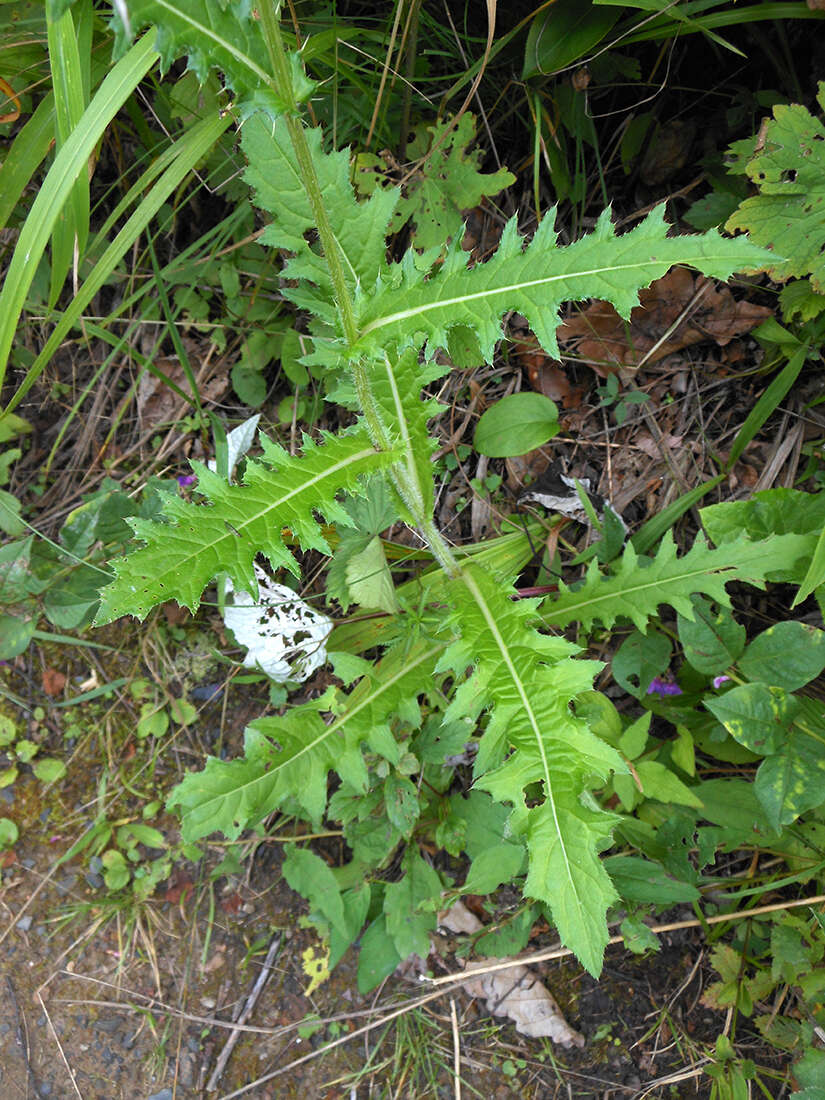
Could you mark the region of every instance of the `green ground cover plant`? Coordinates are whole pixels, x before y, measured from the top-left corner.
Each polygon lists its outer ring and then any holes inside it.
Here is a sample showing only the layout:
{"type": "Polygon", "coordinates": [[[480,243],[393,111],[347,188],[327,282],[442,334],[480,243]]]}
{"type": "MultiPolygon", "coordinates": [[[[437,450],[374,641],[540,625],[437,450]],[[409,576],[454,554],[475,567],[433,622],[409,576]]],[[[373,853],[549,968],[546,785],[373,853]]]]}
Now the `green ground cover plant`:
{"type": "Polygon", "coordinates": [[[473,332],[484,358],[491,359],[506,308],[522,311],[547,350],[553,351],[560,303],[600,295],[627,315],[639,289],[681,261],[721,278],[768,262],[770,256],[744,239],[727,240],[712,231],[696,237],[669,236],[660,209],[624,236],[615,234],[607,211],[593,233],[566,247],[557,247],[550,215],[528,245],[510,221],[494,257],[472,268],[458,243],[438,245],[387,263],[385,239],[399,193],[381,189],[360,203],[352,190],[347,152],[323,152],[322,133],[297,117],[297,104],[312,88],[297,55],[286,50],[275,14],[226,13],[207,36],[207,8],[184,21],[149,3],[131,6],[132,30],[157,19],[165,64],[184,50],[197,71],[220,64],[232,89],[249,105],[241,139],[256,202],[273,217],[263,239],[288,253],[286,296],[310,314],[313,348],[306,361],[325,369],[329,394],[357,413],[353,427],[317,442],[306,438],[303,455],[294,458],[263,437],[263,459],[247,461],[242,484],[233,485],[199,465],[195,468],[206,508],[168,497],[164,523],[133,523],[145,546],[114,565],[118,578],[102,592],[99,624],[129,612],[143,618],[153,605],[171,598],[194,610],[207,584],[221,574],[255,597],[259,588],[252,567],[261,552],[273,569],[299,570],[281,532],[287,527],[302,550],[329,550],[313,512],[342,529],[353,523],[339,496],[364,497],[376,476],[388,485],[396,515],[418,531],[439,569],[418,579],[418,607],[394,615],[380,660],[361,665],[353,691],[338,690],[249,727],[243,760],[209,760],[204,773],[186,778],[173,795],[188,841],[219,829],[233,837],[279,808],[296,805],[317,824],[327,811],[327,772],[342,777],[330,814],[343,822],[354,853],[346,889],[331,890],[336,876],[308,851],[290,858],[286,874],[329,922],[336,956],[372,917],[363,950],[382,940],[384,971],[413,950],[424,955],[443,884],[412,843],[407,846],[401,879],[374,891],[367,878],[413,833],[420,816],[421,734],[440,721],[479,743],[474,766],[476,796],[509,808],[499,823],[515,837],[519,866],[526,857],[525,897],[546,907],[562,937],[591,971],[598,973],[607,936],[605,915],[617,892],[598,856],[619,820],[589,793],[628,768],[622,756],[573,712],[576,699],[590,689],[597,666],[576,656],[577,647],[547,628],[599,618],[608,626],[627,612],[643,628],[664,601],[691,617],[693,592],[725,601],[725,580],[742,579],[758,584],[790,554],[804,556],[809,543],[790,534],[713,551],[701,542],[681,561],[667,541],[651,562],[641,562],[629,546],[611,578],[593,566],[583,590],[567,590],[543,605],[512,599],[513,565],[493,570],[459,559],[434,526],[428,421],[435,411],[421,391],[444,371],[433,359],[457,327],[473,332]],[[442,699],[421,706],[420,687],[428,682],[442,699]],[[317,231],[320,249],[307,241],[317,231]]]}
{"type": "MultiPolygon", "coordinates": [[[[66,518],[54,543],[34,537],[13,495],[0,488],[0,524],[12,540],[0,550],[0,660],[13,659],[46,634],[40,616],[60,632],[147,615],[170,600],[191,611],[213,602],[240,643],[237,612],[251,611],[265,640],[290,636],[278,653],[269,713],[247,725],[242,756],[214,755],[174,787],[167,804],[180,818],[183,845],[173,847],[148,820],[115,825],[103,808],[72,853],[91,857],[112,894],[129,889],[144,903],[181,855],[194,857],[205,838],[262,834],[276,812],[340,834],[347,847],[335,866],[311,847],[288,846],[283,876],[309,903],[309,920],[324,941],[323,973],[357,943],[359,986],[371,991],[411,954],[427,957],[440,910],[464,897],[515,887],[521,900],[466,947],[479,955],[510,955],[524,948],[536,923],[546,921],[592,975],[599,975],[614,920],[632,952],[657,949],[647,917],[675,904],[693,905],[702,917],[758,902],[766,890],[820,883],[825,865],[825,708],[811,688],[825,667],[825,633],[792,614],[749,636],[736,603],[740,591],[781,585],[822,612],[825,510],[820,495],[784,488],[700,510],[701,529],[681,551],[670,530],[729,471],[820,349],[822,336],[820,122],[799,104],[777,109],[763,135],[733,147],[735,172],[752,180],[756,193],[728,192],[727,237],[706,218],[699,234],[675,234],[659,205],[622,233],[606,208],[585,234],[564,244],[552,209],[530,237],[508,218],[495,248],[481,261],[463,249],[462,211],[514,181],[508,169],[482,172],[470,113],[422,123],[409,133],[408,156],[429,157],[419,174],[401,185],[392,157],[342,145],[367,124],[351,105],[337,116],[318,84],[328,77],[332,40],[323,26],[300,50],[278,6],[138,0],[114,11],[117,65],[64,117],[74,73],[84,70],[71,35],[92,16],[90,4],[48,5],[49,52],[67,66],[56,112],[57,156],[28,215],[17,210],[20,235],[0,298],[0,354],[26,376],[0,421],[0,486],[23,447],[28,426],[14,411],[82,312],[196,165],[227,177],[235,126],[245,168],[232,187],[218,257],[186,253],[163,265],[152,250],[153,281],[125,298],[165,328],[186,370],[189,426],[213,446],[217,462],[193,461],[189,479],[151,478],[133,493],[109,479],[66,518]],[[520,313],[551,356],[564,303],[603,298],[627,319],[639,293],[678,263],[723,281],[736,272],[795,278],[779,294],[785,325],[770,321],[757,333],[779,370],[719,465],[719,474],[629,535],[608,508],[601,517],[578,487],[600,540],[574,560],[543,560],[545,585],[522,592],[518,580],[534,558],[542,527],[511,515],[494,538],[453,545],[437,524],[436,392],[449,370],[495,361],[506,313],[520,313]],[[83,173],[96,140],[159,57],[163,68],[188,63],[165,107],[184,127],[92,235],[83,173]],[[217,300],[228,320],[216,346],[235,349],[233,392],[250,409],[264,405],[270,364],[278,361],[290,390],[277,409],[296,446],[256,433],[256,416],[230,433],[203,409],[177,321],[208,324],[217,300]],[[77,293],[36,355],[16,364],[13,335],[32,287],[54,306],[74,249],[83,255],[77,293]],[[716,873],[719,855],[750,849],[770,851],[782,869],[744,885],[716,873]],[[612,651],[612,679],[634,703],[629,710],[593,687],[605,665],[587,656],[593,642],[612,651]],[[321,693],[301,686],[324,664],[332,668],[321,693]],[[412,548],[384,536],[395,524],[416,533],[412,548]],[[312,563],[315,578],[307,604],[297,596],[312,563]],[[248,291],[249,270],[269,294],[248,291]]],[[[823,938],[819,916],[776,913],[712,955],[720,979],[705,1003],[752,1017],[768,1041],[798,1057],[800,1097],[819,1097],[823,1070],[811,1043],[823,1020],[823,938]],[[760,1004],[791,991],[795,1013],[763,1013],[760,1004]]],[[[511,458],[552,439],[559,431],[559,407],[536,392],[508,396],[480,416],[474,442],[480,455],[511,458]]],[[[524,75],[535,82],[593,49],[616,23],[613,5],[558,5],[582,36],[564,55],[547,53],[540,15],[529,33],[524,75]]],[[[709,34],[735,14],[707,4],[683,6],[650,22],[629,15],[625,30],[666,37],[673,17],[709,34]]],[[[715,1096],[737,1096],[759,1076],[722,1035],[710,1070],[715,1096]]],[[[140,741],[167,733],[167,702],[144,680],[130,686],[140,741]]],[[[620,426],[646,394],[623,396],[612,374],[598,392],[620,426]]],[[[585,204],[576,170],[558,176],[558,197],[585,204]]],[[[31,751],[25,738],[3,736],[11,770],[31,751]]],[[[342,22],[334,33],[361,43],[369,32],[342,22]]],[[[13,823],[1,818],[3,844],[14,844],[13,823]]]]}

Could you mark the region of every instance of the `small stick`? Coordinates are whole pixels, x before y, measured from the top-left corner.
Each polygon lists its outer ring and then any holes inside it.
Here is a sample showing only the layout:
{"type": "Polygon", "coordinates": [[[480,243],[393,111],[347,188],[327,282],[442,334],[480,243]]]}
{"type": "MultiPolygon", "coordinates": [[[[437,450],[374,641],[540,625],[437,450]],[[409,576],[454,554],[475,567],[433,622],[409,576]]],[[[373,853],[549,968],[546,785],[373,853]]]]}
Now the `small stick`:
{"type": "Polygon", "coordinates": [[[217,1060],[215,1068],[206,1085],[207,1091],[215,1091],[233,1050],[242,1032],[242,1028],[254,1009],[258,999],[268,979],[281,942],[281,936],[276,934],[271,943],[266,958],[243,1008],[217,1060]]]}
{"type": "Polygon", "coordinates": [[[14,1012],[16,1029],[15,1037],[24,1063],[26,1073],[27,1083],[31,1085],[36,1094],[38,1090],[38,1084],[31,1063],[31,1050],[26,1022],[20,1010],[15,988],[11,979],[7,976],[6,981],[8,996],[14,1012]]]}
{"type": "Polygon", "coordinates": [[[461,1100],[460,1059],[460,1042],[455,999],[450,997],[450,1010],[453,1040],[454,1068],[454,1090],[455,1100],[461,1100]]]}
{"type": "MultiPolygon", "coordinates": [[[[802,906],[810,906],[825,902],[825,893],[812,897],[774,903],[726,914],[718,914],[706,917],[701,920],[695,918],[648,926],[654,934],[695,927],[735,921],[802,906]]],[[[424,975],[419,976],[418,980],[431,986],[439,986],[452,983],[467,977],[475,977],[483,974],[507,969],[521,965],[528,965],[569,956],[575,954],[570,948],[559,947],[525,956],[516,956],[500,963],[476,966],[472,965],[460,973],[447,974],[437,978],[430,978],[424,975]]],[[[624,941],[623,935],[616,935],[608,938],[607,945],[615,945],[624,941]]]]}
{"type": "Polygon", "coordinates": [[[56,1044],[62,1060],[74,1090],[79,1100],[84,1100],[75,1079],[75,1073],[72,1069],[67,1059],[65,1052],[58,1036],[51,1018],[46,1008],[45,1003],[39,989],[36,994],[37,998],[49,1027],[52,1036],[56,1044]]]}

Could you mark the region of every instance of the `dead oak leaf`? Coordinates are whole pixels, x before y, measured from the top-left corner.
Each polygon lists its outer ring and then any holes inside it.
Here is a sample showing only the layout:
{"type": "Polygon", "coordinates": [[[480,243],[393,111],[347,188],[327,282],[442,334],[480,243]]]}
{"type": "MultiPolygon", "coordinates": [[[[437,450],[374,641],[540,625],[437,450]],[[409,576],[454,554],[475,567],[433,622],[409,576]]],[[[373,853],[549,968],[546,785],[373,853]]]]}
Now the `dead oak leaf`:
{"type": "Polygon", "coordinates": [[[605,377],[623,367],[637,367],[643,361],[653,363],[689,346],[711,341],[722,347],[748,331],[773,314],[771,310],[744,300],[736,300],[726,286],[717,286],[703,276],[698,276],[683,268],[677,267],[639,293],[640,304],[632,310],[629,321],[625,322],[609,302],[594,300],[589,306],[558,329],[557,335],[566,352],[591,366],[600,376],[605,377]]]}

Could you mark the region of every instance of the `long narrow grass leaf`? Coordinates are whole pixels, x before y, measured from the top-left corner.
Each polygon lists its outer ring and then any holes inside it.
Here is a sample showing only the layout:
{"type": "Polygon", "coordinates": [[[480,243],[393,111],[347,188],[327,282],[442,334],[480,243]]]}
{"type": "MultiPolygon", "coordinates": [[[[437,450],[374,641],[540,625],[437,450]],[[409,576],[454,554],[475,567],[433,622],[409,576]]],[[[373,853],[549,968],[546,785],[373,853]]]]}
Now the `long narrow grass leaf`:
{"type": "MultiPolygon", "coordinates": [[[[118,263],[144,231],[163,204],[180,185],[192,169],[211,148],[230,123],[230,118],[215,117],[196,124],[175,146],[163,154],[166,170],[143,199],[98,261],[63,314],[7,406],[9,412],[18,405],[45,368],[62,341],[80,317],[86,307],[109,278],[118,263]]],[[[134,197],[139,195],[142,178],[129,193],[134,197]]],[[[154,166],[147,172],[146,177],[155,175],[154,166]]]]}
{"type": "Polygon", "coordinates": [[[16,136],[7,151],[0,169],[0,229],[4,228],[22,195],[26,186],[47,154],[54,137],[54,97],[52,93],[48,93],[16,136]]]}
{"type": "MultiPolygon", "coordinates": [[[[69,8],[56,20],[47,17],[49,57],[55,101],[56,149],[58,153],[79,124],[86,107],[83,73],[73,13],[69,8]]],[[[83,253],[88,238],[90,210],[89,173],[81,171],[77,176],[52,232],[52,261],[49,297],[49,305],[54,306],[74,257],[83,253]]]]}
{"type": "Polygon", "coordinates": [[[783,369],[771,382],[750,412],[739,430],[729,453],[725,468],[730,470],[760,429],[782,401],[798,377],[811,351],[807,345],[803,345],[794,352],[783,369]]]}
{"type": "Polygon", "coordinates": [[[0,386],[4,379],[14,334],[30,287],[54,226],[78,176],[84,170],[95,145],[123,103],[157,60],[153,42],[154,35],[149,33],[132,47],[107,76],[95,94],[80,122],[55,159],[34,201],[19,238],[0,293],[0,386]]]}

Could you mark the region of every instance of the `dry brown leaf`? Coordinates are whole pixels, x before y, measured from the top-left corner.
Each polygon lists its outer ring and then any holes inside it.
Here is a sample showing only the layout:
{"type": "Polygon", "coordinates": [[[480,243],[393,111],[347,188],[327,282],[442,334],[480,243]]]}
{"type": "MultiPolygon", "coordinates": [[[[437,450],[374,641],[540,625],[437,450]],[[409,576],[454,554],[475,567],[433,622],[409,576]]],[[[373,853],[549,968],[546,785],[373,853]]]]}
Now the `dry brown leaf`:
{"type": "MultiPolygon", "coordinates": [[[[540,980],[529,968],[522,965],[515,965],[506,969],[467,978],[463,985],[467,992],[485,1002],[488,1010],[494,1015],[507,1016],[521,1034],[533,1037],[546,1036],[559,1045],[583,1047],[585,1038],[568,1024],[555,1000],[540,980]]],[[[439,924],[453,933],[474,934],[482,929],[484,925],[460,901],[439,916],[439,924]]],[[[468,963],[458,958],[457,963],[468,972],[483,967],[485,963],[468,963]]]]}
{"type": "Polygon", "coordinates": [[[42,685],[44,693],[52,697],[55,697],[61,694],[65,686],[67,679],[65,674],[53,668],[47,667],[43,669],[42,678],[42,685]]]}
{"type": "Polygon", "coordinates": [[[187,608],[179,606],[175,601],[166,601],[161,607],[168,625],[173,626],[181,625],[189,620],[191,616],[187,608]]]}
{"type": "Polygon", "coordinates": [[[513,342],[512,351],[527,374],[531,387],[566,408],[580,408],[584,389],[572,385],[560,363],[546,354],[535,339],[529,338],[513,342]]]}
{"type": "MultiPolygon", "coordinates": [[[[140,377],[137,394],[137,407],[142,430],[152,429],[159,424],[175,422],[182,414],[187,402],[168,386],[164,380],[156,377],[147,370],[140,377]]],[[[202,404],[212,404],[222,397],[229,385],[229,377],[223,365],[217,365],[207,378],[198,381],[198,392],[202,404]]],[[[192,391],[183,368],[177,359],[163,358],[155,361],[154,365],[186,395],[192,391]]]]}
{"type": "Polygon", "coordinates": [[[696,276],[686,269],[678,267],[640,292],[640,305],[632,310],[629,322],[623,321],[610,303],[595,299],[584,311],[567,322],[557,330],[557,336],[567,352],[584,361],[603,377],[621,368],[638,366],[641,360],[652,363],[693,344],[711,341],[722,347],[772,315],[771,309],[742,300],[736,300],[726,286],[717,287],[703,276],[696,276]],[[673,332],[668,332],[700,291],[701,295],[673,332]]]}
{"type": "Polygon", "coordinates": [[[696,131],[695,123],[676,119],[658,126],[643,158],[640,168],[640,179],[646,186],[654,186],[662,183],[676,175],[687,164],[696,131]]]}
{"type": "Polygon", "coordinates": [[[661,441],[655,440],[648,431],[641,429],[635,433],[633,440],[634,445],[643,453],[654,459],[659,459],[663,458],[662,447],[671,450],[680,450],[684,444],[684,437],[664,432],[661,436],[661,441]]]}

